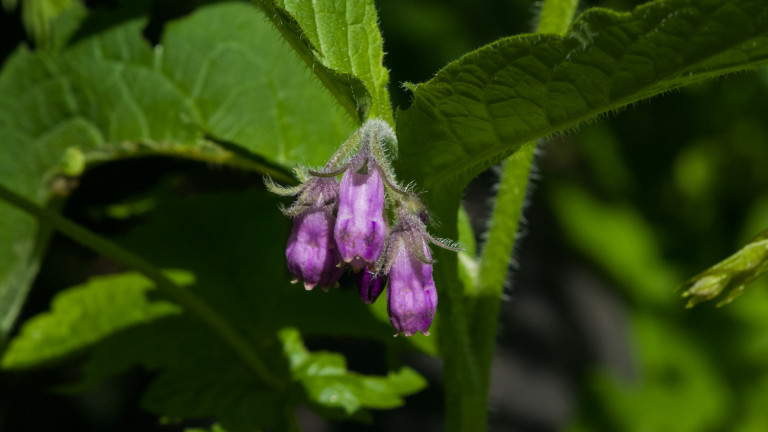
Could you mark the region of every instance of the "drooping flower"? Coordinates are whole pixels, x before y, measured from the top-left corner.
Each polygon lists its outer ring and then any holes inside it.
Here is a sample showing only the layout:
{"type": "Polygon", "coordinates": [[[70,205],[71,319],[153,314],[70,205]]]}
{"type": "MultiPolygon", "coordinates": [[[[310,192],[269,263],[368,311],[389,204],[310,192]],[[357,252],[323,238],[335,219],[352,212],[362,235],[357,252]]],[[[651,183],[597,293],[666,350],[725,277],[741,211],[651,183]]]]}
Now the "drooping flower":
{"type": "Polygon", "coordinates": [[[355,280],[360,296],[364,303],[369,304],[374,303],[384,289],[387,284],[387,275],[374,273],[367,269],[363,269],[363,270],[355,274],[355,280]]]}
{"type": "Polygon", "coordinates": [[[344,173],[340,184],[338,213],[334,233],[334,237],[343,261],[349,263],[356,273],[366,267],[372,268],[380,256],[383,248],[386,232],[386,224],[384,218],[384,206],[385,198],[384,185],[380,174],[376,167],[376,162],[374,158],[368,157],[361,151],[361,157],[364,162],[356,164],[352,163],[344,173]]]}
{"type": "Polygon", "coordinates": [[[349,264],[356,273],[355,278],[361,298],[367,304],[373,303],[388,284],[388,316],[397,333],[410,337],[420,331],[427,336],[437,308],[437,293],[432,274],[433,263],[429,243],[453,251],[460,250],[455,243],[432,237],[425,226],[432,221],[428,210],[413,191],[413,186],[404,187],[396,179],[390,163],[389,152],[397,147],[397,139],[391,127],[381,119],[369,119],[331,156],[321,170],[296,169],[296,174],[301,184],[296,186],[278,186],[268,176],[264,181],[270,191],[284,196],[299,195],[298,199],[283,213],[295,219],[286,251],[288,269],[308,290],[317,285],[324,287],[336,284],[343,271],[342,264],[349,264]],[[397,214],[397,222],[390,234],[385,206],[397,214]]]}
{"type": "Polygon", "coordinates": [[[309,290],[316,286],[327,287],[336,284],[343,271],[339,266],[341,259],[333,237],[333,229],[335,222],[334,211],[338,194],[338,185],[333,178],[312,178],[306,183],[305,188],[298,200],[287,212],[295,214],[293,226],[286,249],[286,257],[288,268],[295,278],[294,282],[303,281],[305,288],[309,290]]]}
{"type": "Polygon", "coordinates": [[[437,305],[437,294],[435,285],[432,275],[432,264],[431,255],[423,226],[417,215],[410,215],[406,217],[401,217],[393,231],[387,244],[387,262],[389,285],[387,296],[388,300],[388,313],[390,321],[398,333],[409,337],[420,331],[425,335],[429,334],[428,330],[433,320],[437,305]]]}

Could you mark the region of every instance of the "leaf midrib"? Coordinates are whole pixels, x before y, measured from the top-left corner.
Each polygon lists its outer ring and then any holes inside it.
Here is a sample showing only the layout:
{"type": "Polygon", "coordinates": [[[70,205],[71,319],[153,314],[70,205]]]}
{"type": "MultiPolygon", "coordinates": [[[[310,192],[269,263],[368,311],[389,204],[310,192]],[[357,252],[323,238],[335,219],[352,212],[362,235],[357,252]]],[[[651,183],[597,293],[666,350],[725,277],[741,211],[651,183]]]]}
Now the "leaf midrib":
{"type": "MultiPolygon", "coordinates": [[[[589,110],[569,121],[548,127],[532,133],[522,135],[507,144],[504,148],[495,150],[482,150],[476,153],[478,157],[474,158],[474,165],[501,155],[514,153],[517,149],[509,150],[509,147],[543,137],[559,131],[566,131],[582,122],[600,114],[607,113],[620,108],[630,103],[643,100],[684,85],[691,84],[712,77],[740,71],[750,67],[755,67],[768,62],[768,58],[756,61],[748,66],[740,65],[702,72],[692,76],[686,77],[681,76],[686,70],[693,69],[719,55],[757,39],[766,37],[767,33],[742,39],[725,47],[713,54],[706,56],[695,62],[678,69],[650,82],[636,91],[615,100],[611,103],[599,108],[589,110]],[[666,81],[670,81],[673,85],[658,92],[649,91],[649,89],[659,86],[666,81]],[[685,83],[674,85],[675,80],[685,77],[685,83]]],[[[467,162],[462,160],[444,168],[429,179],[425,181],[425,185],[441,186],[460,183],[462,178],[466,177],[467,168],[461,169],[467,162]]],[[[515,38],[524,38],[541,35],[522,35],[515,38]]],[[[445,119],[439,110],[433,110],[437,115],[445,119]]],[[[551,81],[551,76],[546,83],[547,87],[551,81]]],[[[565,58],[575,50],[570,50],[565,58]]],[[[494,125],[494,133],[497,135],[494,125]]]]}

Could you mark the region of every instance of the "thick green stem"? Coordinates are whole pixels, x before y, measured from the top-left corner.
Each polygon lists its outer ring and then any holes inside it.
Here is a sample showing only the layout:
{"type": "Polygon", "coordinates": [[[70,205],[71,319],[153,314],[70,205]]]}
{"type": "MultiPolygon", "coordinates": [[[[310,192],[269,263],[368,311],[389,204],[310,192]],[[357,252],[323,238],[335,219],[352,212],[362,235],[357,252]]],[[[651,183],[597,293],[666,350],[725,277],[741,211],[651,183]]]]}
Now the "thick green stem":
{"type": "Polygon", "coordinates": [[[219,314],[191,292],[182,288],[170,280],[157,268],[137,255],[124,249],[77,224],[26,199],[0,184],[0,199],[37,218],[41,224],[46,224],[75,241],[126,266],[141,273],[154,283],[159,290],[206,324],[222,338],[242,359],[259,380],[281,391],[284,385],[272,375],[265,364],[247,341],[219,314]]]}
{"type": "MultiPolygon", "coordinates": [[[[438,334],[440,351],[444,361],[443,375],[447,410],[445,430],[453,432],[464,431],[484,431],[486,412],[485,399],[477,371],[468,330],[469,328],[463,287],[456,274],[458,263],[457,254],[437,247],[433,254],[438,263],[434,268],[434,276],[440,294],[439,301],[438,334]]],[[[450,196],[435,191],[434,196],[429,197],[432,202],[430,207],[436,208],[438,202],[456,204],[441,207],[454,209],[441,221],[439,235],[448,238],[457,238],[457,234],[459,196],[450,196]]]]}
{"type": "MultiPolygon", "coordinates": [[[[535,149],[535,141],[524,145],[504,163],[499,186],[489,226],[489,230],[479,263],[478,281],[469,315],[469,337],[473,344],[474,360],[474,368],[480,380],[479,388],[472,387],[466,397],[481,398],[473,406],[486,410],[491,367],[495,345],[497,326],[503,290],[508,271],[510,257],[514,247],[535,149]]],[[[546,0],[543,5],[537,29],[538,33],[549,33],[564,34],[572,21],[578,2],[577,0],[546,0]]],[[[482,421],[463,429],[467,431],[476,431],[485,430],[487,421],[483,410],[482,421]]],[[[453,407],[449,405],[449,420],[451,416],[450,411],[453,407]]]]}
{"type": "Polygon", "coordinates": [[[490,375],[502,294],[517,233],[535,149],[535,142],[526,144],[504,163],[486,242],[483,248],[479,264],[478,279],[473,306],[471,323],[470,336],[475,342],[475,355],[477,362],[478,373],[481,378],[485,398],[490,382],[490,375]]]}

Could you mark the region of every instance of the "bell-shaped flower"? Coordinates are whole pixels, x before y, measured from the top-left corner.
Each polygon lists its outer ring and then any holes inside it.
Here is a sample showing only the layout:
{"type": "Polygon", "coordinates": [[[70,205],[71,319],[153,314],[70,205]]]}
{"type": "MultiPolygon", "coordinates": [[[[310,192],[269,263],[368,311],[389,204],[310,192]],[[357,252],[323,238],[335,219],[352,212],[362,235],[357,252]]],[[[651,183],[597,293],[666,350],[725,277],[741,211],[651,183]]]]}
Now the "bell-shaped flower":
{"type": "Polygon", "coordinates": [[[397,232],[397,228],[389,240],[387,248],[389,273],[388,304],[388,313],[390,321],[397,331],[409,337],[420,331],[426,335],[434,317],[437,305],[437,293],[432,274],[431,254],[426,239],[419,230],[406,230],[397,232]]]}
{"type": "Polygon", "coordinates": [[[293,227],[289,237],[286,252],[287,265],[289,270],[295,278],[294,282],[302,281],[308,290],[317,285],[327,287],[336,284],[343,271],[340,267],[341,259],[333,237],[333,230],[335,222],[333,211],[336,205],[336,199],[338,192],[338,185],[334,179],[312,179],[308,183],[306,188],[297,202],[289,211],[295,213],[293,227]]]}
{"type": "Polygon", "coordinates": [[[343,261],[349,263],[353,270],[357,272],[366,267],[372,268],[380,256],[383,248],[386,232],[386,224],[384,218],[384,209],[385,195],[383,181],[373,158],[368,158],[366,163],[360,169],[350,168],[345,171],[342,177],[339,192],[339,203],[334,235],[340,253],[343,261]]]}
{"type": "Polygon", "coordinates": [[[374,273],[367,269],[363,269],[363,270],[354,274],[355,280],[360,296],[364,303],[369,304],[374,303],[384,289],[387,283],[387,275],[374,273]]]}

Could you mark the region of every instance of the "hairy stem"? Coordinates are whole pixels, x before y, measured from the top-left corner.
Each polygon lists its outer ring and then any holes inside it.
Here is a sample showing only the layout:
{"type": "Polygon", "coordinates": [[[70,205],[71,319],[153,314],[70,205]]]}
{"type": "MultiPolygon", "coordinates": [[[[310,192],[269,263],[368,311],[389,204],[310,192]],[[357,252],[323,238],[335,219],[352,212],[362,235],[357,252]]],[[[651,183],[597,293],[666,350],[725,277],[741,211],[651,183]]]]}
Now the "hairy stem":
{"type": "MultiPolygon", "coordinates": [[[[486,410],[492,360],[494,351],[501,299],[518,228],[536,146],[535,141],[523,144],[516,153],[504,162],[486,242],[483,249],[479,263],[478,282],[469,316],[469,337],[473,344],[475,367],[480,381],[478,394],[482,399],[482,405],[486,410]]],[[[578,2],[577,0],[546,0],[543,4],[536,32],[564,34],[572,21],[578,2]]],[[[475,424],[471,430],[486,430],[485,412],[482,423],[475,424]]]]}
{"type": "Polygon", "coordinates": [[[475,355],[477,362],[479,375],[487,392],[490,382],[491,365],[494,352],[500,304],[517,233],[535,149],[535,142],[526,144],[503,164],[503,169],[491,218],[486,242],[483,248],[479,264],[477,285],[470,324],[470,335],[475,341],[475,355]]]}
{"type": "Polygon", "coordinates": [[[37,218],[41,224],[46,224],[75,241],[124,265],[141,273],[156,284],[156,288],[201,320],[215,332],[237,353],[258,379],[277,390],[283,390],[283,384],[272,375],[265,364],[247,341],[217,312],[189,291],[182,288],[169,279],[157,268],[137,255],[124,249],[102,237],[73,222],[26,199],[0,184],[0,199],[37,218]]]}

